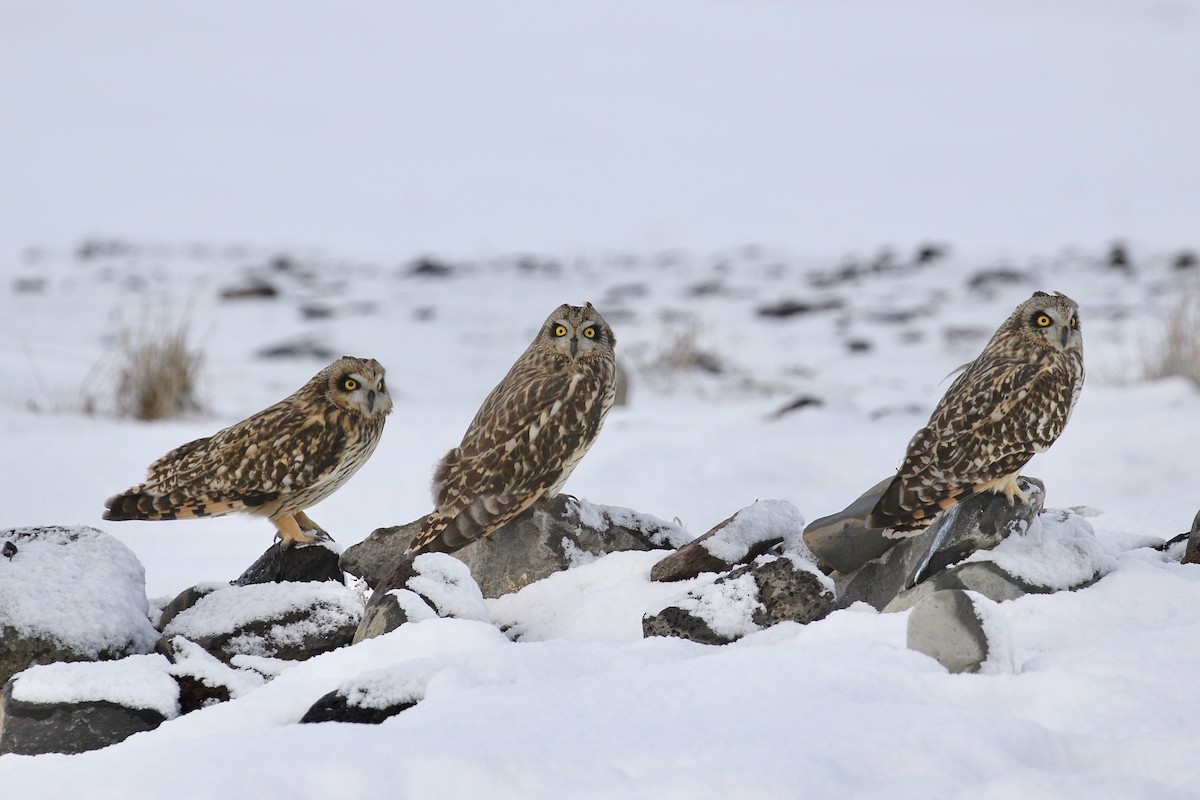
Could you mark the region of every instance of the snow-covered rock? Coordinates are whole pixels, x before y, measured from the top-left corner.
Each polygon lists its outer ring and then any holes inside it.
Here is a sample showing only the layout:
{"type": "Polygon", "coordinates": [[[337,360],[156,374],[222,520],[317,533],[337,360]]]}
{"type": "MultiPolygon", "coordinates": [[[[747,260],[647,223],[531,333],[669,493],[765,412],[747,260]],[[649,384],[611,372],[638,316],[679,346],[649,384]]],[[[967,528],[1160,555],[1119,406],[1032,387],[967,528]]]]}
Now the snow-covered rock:
{"type": "Polygon", "coordinates": [[[343,585],[332,582],[284,582],[222,587],[204,595],[191,607],[175,616],[163,629],[164,636],[184,636],[226,663],[237,654],[299,660],[349,644],[362,617],[363,601],[359,594],[343,585]]]}
{"type": "Polygon", "coordinates": [[[121,541],[95,528],[47,526],[0,531],[0,546],[6,551],[0,559],[0,683],[33,664],[122,658],[127,655],[150,653],[158,637],[149,620],[143,568],[136,556],[121,541]]]}
{"type": "Polygon", "coordinates": [[[811,622],[825,617],[833,608],[834,588],[832,581],[807,560],[793,553],[778,555],[763,555],[706,585],[692,589],[683,597],[655,613],[644,615],[643,632],[645,636],[674,636],[709,644],[724,644],[782,621],[811,622]]]}
{"type": "Polygon", "coordinates": [[[179,713],[179,686],[169,672],[170,664],[162,655],[132,655],[117,661],[46,664],[32,667],[18,674],[6,685],[3,696],[3,712],[0,716],[0,754],[78,753],[99,748],[122,741],[137,732],[151,730],[179,713]]]}
{"type": "MultiPolygon", "coordinates": [[[[657,563],[651,573],[652,580],[666,582],[690,579],[704,572],[726,572],[735,565],[747,563],[789,537],[796,540],[803,533],[804,521],[795,505],[783,500],[762,500],[738,511],[699,537],[657,563]]],[[[799,546],[804,547],[802,542],[796,541],[799,546]]]]}
{"type": "MultiPolygon", "coordinates": [[[[453,555],[467,565],[485,597],[494,598],[516,591],[555,572],[587,563],[604,554],[620,551],[677,548],[693,538],[682,528],[653,516],[618,507],[595,505],[561,493],[553,498],[545,498],[495,532],[456,551],[453,555]]],[[[405,557],[410,542],[419,529],[421,519],[403,526],[377,529],[360,544],[347,548],[341,559],[342,569],[364,579],[373,587],[386,578],[405,557]]]]}
{"type": "Polygon", "coordinates": [[[441,616],[490,622],[488,609],[481,592],[466,565],[450,555],[439,553],[427,553],[405,561],[384,582],[377,586],[354,636],[354,643],[386,633],[409,621],[416,622],[441,616]]]}
{"type": "Polygon", "coordinates": [[[249,567],[233,582],[238,585],[269,582],[332,581],[342,582],[343,576],[339,563],[341,548],[323,531],[316,531],[316,538],[311,544],[284,546],[282,542],[277,540],[249,567]]]}

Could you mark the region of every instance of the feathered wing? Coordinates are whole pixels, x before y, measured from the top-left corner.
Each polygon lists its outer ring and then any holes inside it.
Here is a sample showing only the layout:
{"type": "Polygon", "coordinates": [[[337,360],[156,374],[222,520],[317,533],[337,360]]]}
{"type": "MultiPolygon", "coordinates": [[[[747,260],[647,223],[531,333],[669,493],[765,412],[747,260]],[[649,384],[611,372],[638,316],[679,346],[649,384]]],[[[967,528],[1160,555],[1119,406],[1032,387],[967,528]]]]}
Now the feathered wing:
{"type": "Polygon", "coordinates": [[[578,372],[530,376],[509,390],[507,379],[490,394],[473,420],[460,446],[451,450],[439,464],[434,480],[436,510],[427,517],[409,552],[454,551],[508,522],[562,482],[596,437],[613,396],[601,373],[578,372]]]}
{"type": "Polygon", "coordinates": [[[1038,364],[999,360],[977,368],[975,364],[957,378],[935,410],[928,424],[913,436],[900,469],[867,520],[871,527],[907,531],[923,529],[938,512],[984,489],[996,481],[1019,471],[1034,454],[1049,447],[1062,432],[1079,389],[1075,375],[1058,363],[1038,364]]]}
{"type": "Polygon", "coordinates": [[[292,457],[291,438],[314,426],[321,430],[305,431],[307,436],[342,436],[340,426],[328,425],[318,416],[307,416],[290,397],[245,420],[205,438],[184,444],[156,460],[148,469],[147,480],[105,501],[105,520],[158,520],[222,515],[238,511],[268,513],[290,495],[302,492],[316,482],[336,463],[340,447],[326,439],[321,446],[306,449],[324,454],[318,459],[300,463],[292,457]],[[273,445],[280,448],[280,457],[272,458],[269,451],[273,445]]]}

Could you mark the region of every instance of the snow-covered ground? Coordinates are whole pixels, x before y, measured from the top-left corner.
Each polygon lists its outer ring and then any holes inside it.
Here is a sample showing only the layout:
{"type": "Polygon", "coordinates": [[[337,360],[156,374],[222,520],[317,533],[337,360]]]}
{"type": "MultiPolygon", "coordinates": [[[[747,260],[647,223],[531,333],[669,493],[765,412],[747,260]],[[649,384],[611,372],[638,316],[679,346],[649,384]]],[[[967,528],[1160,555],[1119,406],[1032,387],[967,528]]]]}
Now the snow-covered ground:
{"type": "Polygon", "coordinates": [[[1091,588],[1000,604],[1013,635],[1014,674],[955,676],[904,646],[905,616],[850,609],[808,626],[782,625],[722,648],[640,637],[640,615],[676,592],[647,581],[655,554],[617,553],[492,603],[493,620],[521,627],[520,644],[480,621],[430,620],[290,668],[261,688],[95,754],[0,758],[3,797],[819,797],[1184,797],[1200,795],[1200,702],[1187,684],[1199,655],[1200,572],[1143,547],[1186,530],[1200,505],[1200,390],[1183,379],[1141,381],[1141,365],[1200,267],[1177,268],[1181,252],[1200,245],[1200,105],[1190,102],[1200,70],[1200,4],[1192,2],[802,3],[636,2],[392,5],[2,2],[0,21],[0,153],[0,217],[0,451],[5,467],[0,526],[90,524],[121,538],[142,561],[152,598],[239,574],[271,541],[267,523],[243,517],[169,523],[103,523],[103,498],[139,480],[151,459],[274,402],[343,352],[383,361],[396,406],[376,455],[346,487],[312,512],[343,546],[428,512],[430,470],[555,305],[592,300],[613,326],[632,390],[565,489],[581,498],[679,520],[696,535],[757,499],[788,499],[809,520],[839,509],[890,471],[948,383],[1013,307],[1036,289],[1063,291],[1081,304],[1089,380],[1065,436],[1026,470],[1046,482],[1048,507],[1082,507],[1116,567],[1091,588]],[[112,377],[122,332],[186,323],[205,355],[200,414],[150,425],[112,415],[112,377]],[[316,697],[374,670],[412,671],[425,700],[380,726],[294,725],[316,697]],[[262,358],[262,349],[299,342],[322,346],[330,358],[262,358]],[[222,291],[261,280],[279,290],[275,299],[221,299],[222,291]],[[450,267],[449,275],[413,274],[415,259],[427,255],[450,267]],[[759,313],[787,300],[814,308],[782,319],[759,313]],[[1112,263],[1114,240],[1127,240],[1129,269],[1112,263]],[[774,413],[803,395],[820,401],[779,417],[774,413]]]}

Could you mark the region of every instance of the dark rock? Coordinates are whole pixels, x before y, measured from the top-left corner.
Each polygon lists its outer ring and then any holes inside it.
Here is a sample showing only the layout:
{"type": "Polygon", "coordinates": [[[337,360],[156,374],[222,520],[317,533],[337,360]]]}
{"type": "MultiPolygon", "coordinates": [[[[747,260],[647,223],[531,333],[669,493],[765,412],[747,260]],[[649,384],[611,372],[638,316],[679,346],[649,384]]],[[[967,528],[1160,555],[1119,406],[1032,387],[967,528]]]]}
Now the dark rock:
{"type": "Polygon", "coordinates": [[[412,276],[429,277],[447,277],[454,271],[452,266],[446,263],[427,256],[419,258],[410,264],[407,269],[407,274],[412,276]]]}
{"type": "MultiPolygon", "coordinates": [[[[1036,479],[1021,477],[1019,481],[1028,501],[1028,505],[1017,502],[1011,507],[1004,496],[988,492],[974,496],[938,515],[930,527],[914,536],[893,540],[895,544],[878,557],[852,571],[833,576],[838,590],[838,607],[845,607],[857,601],[862,601],[882,610],[896,595],[976,551],[992,548],[1012,532],[1025,529],[1042,510],[1044,499],[1044,486],[1036,479]]],[[[805,541],[823,561],[831,551],[830,547],[825,548],[824,554],[814,547],[806,531],[805,541]]],[[[872,532],[866,528],[860,535],[868,541],[872,532]]]]}
{"type": "Polygon", "coordinates": [[[221,299],[226,300],[259,299],[271,299],[277,297],[279,293],[275,286],[265,281],[259,280],[253,280],[242,286],[225,287],[220,292],[221,299]]]}
{"type": "Polygon", "coordinates": [[[752,563],[741,566],[708,585],[691,590],[684,598],[654,614],[643,616],[643,636],[671,636],[707,644],[726,644],[747,634],[783,621],[793,621],[803,624],[823,618],[834,608],[834,594],[826,578],[804,564],[799,556],[786,554],[778,556],[761,556],[752,563]]]}
{"type": "MultiPolygon", "coordinates": [[[[543,498],[522,514],[491,534],[456,551],[453,555],[468,566],[485,597],[499,597],[569,567],[588,562],[609,552],[674,548],[690,540],[687,532],[668,522],[620,508],[595,505],[561,494],[551,498],[543,498]]],[[[403,526],[377,529],[362,542],[346,549],[341,558],[341,569],[365,580],[373,588],[408,556],[408,545],[421,527],[421,519],[403,526]]]]}
{"type": "Polygon", "coordinates": [[[813,407],[818,408],[824,406],[824,400],[818,397],[811,395],[800,395],[782,407],[771,414],[769,418],[774,420],[779,419],[788,414],[794,411],[809,407],[813,407]]]}
{"type": "Polygon", "coordinates": [[[249,670],[240,670],[223,663],[199,645],[180,636],[161,638],[155,650],[171,662],[169,673],[179,686],[179,699],[180,713],[184,714],[238,697],[262,686],[265,680],[259,673],[249,670]]]}
{"type": "Polygon", "coordinates": [[[305,337],[296,340],[262,348],[255,355],[260,358],[272,359],[287,358],[308,358],[324,361],[332,359],[335,355],[332,349],[309,338],[305,337]]]}
{"type": "Polygon", "coordinates": [[[782,300],[772,304],[760,307],[757,311],[758,316],[768,318],[785,318],[793,316],[840,309],[845,305],[842,300],[836,298],[820,301],[808,302],[792,299],[782,300]]]}
{"type": "Polygon", "coordinates": [[[467,566],[453,556],[439,553],[431,553],[403,560],[391,574],[377,585],[354,635],[353,643],[381,635],[397,628],[406,622],[442,617],[464,618],[490,623],[490,615],[482,594],[467,566]]]}
{"type": "Polygon", "coordinates": [[[62,663],[31,667],[10,679],[4,687],[0,708],[0,754],[78,753],[97,749],[122,741],[135,733],[152,729],[178,713],[178,691],[175,683],[167,673],[168,662],[159,655],[136,655],[121,660],[104,662],[62,663]]]}
{"type": "Polygon", "coordinates": [[[787,535],[798,533],[803,521],[795,507],[786,501],[770,500],[759,502],[740,510],[654,565],[650,576],[653,581],[667,582],[691,579],[705,572],[724,573],[736,565],[748,563],[783,541],[787,535]]]}
{"type": "Polygon", "coordinates": [[[300,720],[301,723],[336,722],[371,724],[378,724],[391,717],[416,705],[417,701],[405,702],[380,708],[371,708],[352,704],[347,696],[334,691],[323,696],[313,704],[300,720]]]}
{"type": "Polygon", "coordinates": [[[18,552],[17,546],[11,541],[4,541],[2,550],[0,552],[5,558],[12,559],[18,552]]]}
{"type": "Polygon", "coordinates": [[[304,582],[300,583],[268,583],[224,587],[202,597],[195,605],[179,614],[163,627],[164,636],[181,636],[197,644],[226,664],[238,653],[290,660],[302,660],[350,644],[362,617],[362,599],[346,587],[329,582],[304,582]]]}
{"type": "Polygon", "coordinates": [[[931,243],[926,243],[919,247],[913,257],[913,262],[918,265],[924,265],[932,263],[943,258],[947,255],[947,248],[943,245],[931,243]]]}
{"type": "Polygon", "coordinates": [[[276,541],[244,572],[232,583],[241,586],[259,583],[293,581],[328,581],[343,582],[344,576],[339,565],[340,551],[325,531],[316,531],[316,540],[310,544],[298,544],[285,547],[281,541],[276,541]]]}
{"type": "Polygon", "coordinates": [[[1187,250],[1180,252],[1173,261],[1174,268],[1178,270],[1187,270],[1195,268],[1200,261],[1195,253],[1187,250]]]}
{"type": "Polygon", "coordinates": [[[1198,512],[1193,521],[1191,529],[1188,535],[1185,553],[1182,559],[1182,563],[1187,564],[1196,563],[1200,563],[1200,512],[1198,512]]]}
{"type": "Polygon", "coordinates": [[[997,286],[1016,284],[1030,280],[1028,275],[1016,269],[1004,267],[1003,266],[978,272],[968,281],[967,286],[973,290],[986,292],[997,286]]]}
{"type": "Polygon", "coordinates": [[[989,672],[1012,672],[1012,650],[1002,612],[990,601],[962,590],[943,590],[929,595],[914,607],[907,621],[907,648],[930,655],[952,673],[977,673],[987,664],[989,672]],[[989,619],[986,625],[981,617],[989,619]]]}
{"type": "Polygon", "coordinates": [[[845,344],[848,351],[852,353],[865,353],[871,351],[873,344],[868,340],[855,338],[846,341],[845,344]]]}
{"type": "Polygon", "coordinates": [[[11,753],[30,755],[49,753],[73,754],[99,749],[122,741],[135,733],[152,730],[167,719],[161,713],[148,709],[134,709],[106,701],[75,703],[30,703],[12,699],[13,682],[9,681],[3,689],[3,713],[0,717],[0,755],[11,753]]]}
{"type": "Polygon", "coordinates": [[[647,638],[656,636],[682,638],[702,644],[720,645],[729,643],[735,639],[715,633],[706,621],[687,610],[678,606],[668,606],[657,613],[643,617],[643,636],[647,638]]]}

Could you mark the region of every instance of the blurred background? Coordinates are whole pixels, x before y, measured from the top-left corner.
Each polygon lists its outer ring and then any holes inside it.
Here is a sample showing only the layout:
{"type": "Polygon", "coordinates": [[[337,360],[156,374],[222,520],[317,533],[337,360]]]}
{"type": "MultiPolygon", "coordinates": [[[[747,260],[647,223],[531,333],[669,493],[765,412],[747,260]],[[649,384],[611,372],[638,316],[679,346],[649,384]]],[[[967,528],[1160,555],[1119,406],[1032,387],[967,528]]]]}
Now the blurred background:
{"type": "Polygon", "coordinates": [[[912,247],[929,238],[979,252],[1051,253],[1064,246],[1094,246],[1119,238],[1159,248],[1193,244],[1200,213],[1200,5],[1192,0],[803,1],[623,0],[480,2],[207,2],[1,0],[0,13],[0,263],[10,267],[20,251],[101,236],[145,243],[317,247],[350,257],[400,259],[428,251],[469,257],[508,252],[727,247],[755,243],[833,258],[853,248],[912,247]]]}

